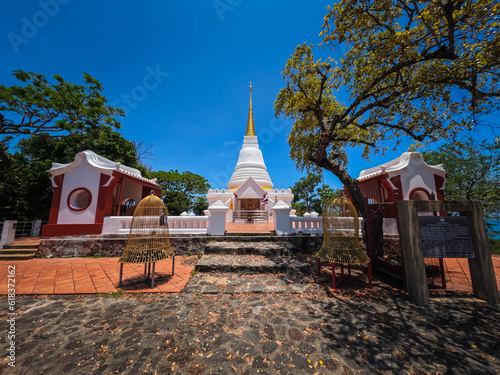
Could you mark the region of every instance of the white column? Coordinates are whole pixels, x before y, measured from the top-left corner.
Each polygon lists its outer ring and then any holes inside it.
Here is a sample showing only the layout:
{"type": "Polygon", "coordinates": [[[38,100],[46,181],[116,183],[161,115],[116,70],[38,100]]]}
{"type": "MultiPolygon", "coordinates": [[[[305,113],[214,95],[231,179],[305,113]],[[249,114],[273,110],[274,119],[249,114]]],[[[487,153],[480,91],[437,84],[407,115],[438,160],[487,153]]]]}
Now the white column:
{"type": "Polygon", "coordinates": [[[4,245],[14,243],[14,241],[16,229],[17,220],[5,220],[3,226],[3,228],[0,239],[0,249],[2,249],[4,245]]]}
{"type": "Polygon", "coordinates": [[[208,234],[213,235],[224,235],[225,233],[226,214],[229,209],[221,200],[218,200],[207,209],[210,211],[209,221],[208,234]]]}
{"type": "Polygon", "coordinates": [[[274,228],[277,235],[290,234],[291,232],[291,220],[290,215],[291,207],[284,202],[285,201],[280,200],[273,208],[275,215],[274,228]]]}

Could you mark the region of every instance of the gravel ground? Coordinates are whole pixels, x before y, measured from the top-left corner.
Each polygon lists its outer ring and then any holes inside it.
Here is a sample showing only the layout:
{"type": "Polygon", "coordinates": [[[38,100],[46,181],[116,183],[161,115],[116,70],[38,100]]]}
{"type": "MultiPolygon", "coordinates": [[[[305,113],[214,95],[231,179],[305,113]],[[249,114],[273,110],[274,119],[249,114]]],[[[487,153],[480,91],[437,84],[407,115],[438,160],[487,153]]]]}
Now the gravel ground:
{"type": "Polygon", "coordinates": [[[405,294],[393,291],[361,290],[319,294],[205,294],[192,293],[143,295],[27,296],[16,296],[17,315],[15,321],[15,368],[9,366],[7,337],[11,326],[7,319],[7,297],[0,297],[1,313],[0,341],[3,353],[0,362],[0,374],[223,374],[500,374],[500,308],[462,296],[434,298],[431,306],[421,307],[410,302],[405,294]]]}

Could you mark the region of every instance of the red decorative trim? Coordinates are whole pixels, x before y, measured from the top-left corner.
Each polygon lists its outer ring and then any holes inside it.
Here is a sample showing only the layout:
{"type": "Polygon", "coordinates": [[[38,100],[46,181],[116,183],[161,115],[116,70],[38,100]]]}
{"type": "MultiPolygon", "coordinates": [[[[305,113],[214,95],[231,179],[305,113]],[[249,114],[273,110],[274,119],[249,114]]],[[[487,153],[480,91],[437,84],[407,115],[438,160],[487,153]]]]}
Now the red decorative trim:
{"type": "Polygon", "coordinates": [[[78,235],[97,234],[101,234],[103,225],[101,224],[45,224],[42,229],[42,236],[45,237],[61,236],[78,235]]]}
{"type": "Polygon", "coordinates": [[[53,177],[54,184],[56,185],[54,188],[53,195],[50,212],[49,217],[49,224],[57,224],[58,217],[60,206],[61,201],[62,189],[64,179],[64,175],[58,175],[53,177]]]}
{"type": "Polygon", "coordinates": [[[383,173],[385,174],[376,175],[372,177],[364,179],[360,181],[358,181],[358,186],[360,186],[360,187],[367,184],[372,183],[375,181],[383,180],[388,178],[388,173],[383,173]]]}
{"type": "Polygon", "coordinates": [[[142,199],[150,195],[151,195],[151,191],[153,191],[154,195],[159,197],[161,200],[161,189],[157,187],[155,187],[143,186],[142,195],[142,199]]]}
{"type": "Polygon", "coordinates": [[[431,200],[431,195],[426,189],[419,187],[417,187],[410,191],[409,195],[409,199],[412,200],[413,200],[412,197],[415,192],[420,191],[424,192],[429,200],[431,200]]]}
{"type": "Polygon", "coordinates": [[[95,224],[102,224],[107,211],[110,213],[107,215],[111,215],[112,201],[112,189],[108,186],[103,186],[113,177],[106,174],[101,173],[99,185],[98,197],[95,218],[95,224]],[[111,191],[111,197],[109,197],[108,191],[111,191]]]}
{"type": "Polygon", "coordinates": [[[67,199],[67,206],[73,211],[83,211],[85,210],[91,205],[92,201],[93,198],[91,192],[86,188],[80,187],[73,190],[68,194],[67,199]],[[88,193],[90,198],[88,203],[85,207],[81,208],[77,208],[72,206],[70,202],[71,198],[75,192],[80,191],[80,190],[85,191],[88,193]]]}
{"type": "Polygon", "coordinates": [[[146,181],[139,178],[128,175],[118,171],[113,171],[113,176],[116,177],[121,178],[124,180],[132,181],[140,185],[150,187],[148,188],[155,189],[153,188],[159,189],[158,185],[146,181]]]}
{"type": "Polygon", "coordinates": [[[436,199],[442,201],[446,200],[445,199],[444,189],[443,189],[445,181],[445,180],[446,179],[439,175],[434,175],[434,178],[436,190],[436,199]]]}
{"type": "MultiPolygon", "coordinates": [[[[390,180],[395,187],[397,188],[398,192],[398,193],[402,194],[402,186],[401,179],[400,175],[398,175],[391,178],[390,179],[390,180]]],[[[398,197],[402,200],[402,196],[398,197]]]]}
{"type": "Polygon", "coordinates": [[[396,201],[395,196],[395,191],[389,180],[385,179],[382,179],[380,182],[385,188],[388,194],[387,200],[385,201],[390,202],[394,202],[396,201]]]}

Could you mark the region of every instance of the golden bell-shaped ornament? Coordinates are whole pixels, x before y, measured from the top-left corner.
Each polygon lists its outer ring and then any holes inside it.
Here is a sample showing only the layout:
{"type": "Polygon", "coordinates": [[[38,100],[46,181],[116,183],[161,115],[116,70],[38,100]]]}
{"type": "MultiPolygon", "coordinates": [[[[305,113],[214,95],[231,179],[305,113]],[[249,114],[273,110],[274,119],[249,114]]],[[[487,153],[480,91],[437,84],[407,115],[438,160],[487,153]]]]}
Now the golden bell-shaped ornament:
{"type": "Polygon", "coordinates": [[[168,223],[167,225],[168,212],[164,204],[161,199],[154,195],[150,195],[141,200],[136,209],[132,219],[128,241],[125,249],[122,255],[119,259],[119,263],[153,263],[165,259],[173,257],[174,253],[170,245],[169,238],[168,223]]]}
{"type": "Polygon", "coordinates": [[[331,198],[327,203],[323,212],[322,220],[324,240],[321,248],[315,256],[322,260],[334,263],[345,264],[366,264],[370,262],[370,259],[363,250],[360,243],[359,232],[359,220],[355,206],[345,197],[341,196],[331,198]]]}

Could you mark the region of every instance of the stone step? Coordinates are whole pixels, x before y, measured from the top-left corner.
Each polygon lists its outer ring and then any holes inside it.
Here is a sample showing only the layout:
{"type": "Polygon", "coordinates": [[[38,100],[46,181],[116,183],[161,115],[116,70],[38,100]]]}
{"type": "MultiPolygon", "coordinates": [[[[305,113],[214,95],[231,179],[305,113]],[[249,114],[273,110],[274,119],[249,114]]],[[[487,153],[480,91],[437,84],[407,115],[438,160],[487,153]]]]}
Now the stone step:
{"type": "Polygon", "coordinates": [[[240,255],[259,255],[267,257],[274,257],[288,255],[287,250],[292,246],[288,243],[270,242],[208,242],[205,247],[205,254],[217,254],[240,255]]]}
{"type": "Polygon", "coordinates": [[[3,248],[5,249],[0,249],[0,254],[32,254],[36,253],[36,249],[30,248],[23,248],[11,249],[7,249],[3,248]]]}
{"type": "Polygon", "coordinates": [[[290,274],[309,273],[311,268],[309,262],[299,257],[291,257],[283,256],[271,258],[255,255],[216,255],[209,254],[201,256],[196,266],[196,271],[201,272],[214,272],[250,274],[285,273],[290,274]]]}
{"type": "Polygon", "coordinates": [[[39,245],[40,244],[5,244],[2,250],[9,249],[31,249],[31,251],[33,251],[37,249],[39,245]]]}
{"type": "Polygon", "coordinates": [[[271,233],[269,234],[265,234],[259,233],[261,234],[241,233],[242,234],[235,233],[225,234],[223,238],[222,236],[221,242],[276,242],[278,239],[278,237],[271,233]]]}
{"type": "Polygon", "coordinates": [[[0,252],[0,260],[26,260],[34,258],[35,253],[34,252],[28,253],[17,253],[11,254],[7,253],[7,254],[0,252]]]}
{"type": "Polygon", "coordinates": [[[284,274],[274,275],[269,274],[249,275],[244,275],[232,273],[196,273],[190,280],[182,292],[187,293],[213,294],[226,293],[231,294],[254,293],[296,294],[308,293],[322,295],[326,294],[325,287],[315,282],[317,281],[310,275],[302,274],[288,275],[284,274]]]}
{"type": "Polygon", "coordinates": [[[8,244],[10,245],[5,245],[3,249],[0,249],[0,260],[18,260],[31,259],[35,256],[38,246],[36,245],[28,245],[12,244],[8,244]]]}

